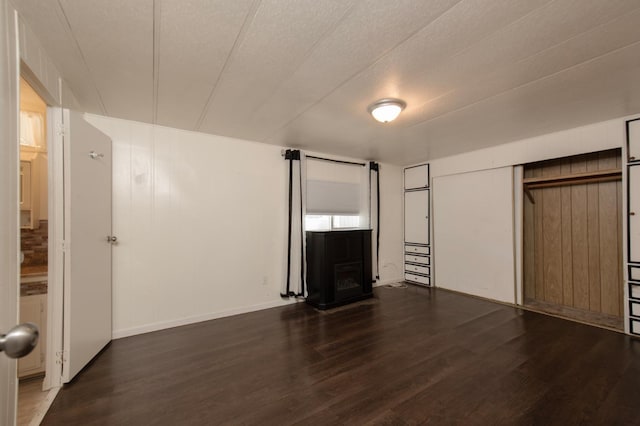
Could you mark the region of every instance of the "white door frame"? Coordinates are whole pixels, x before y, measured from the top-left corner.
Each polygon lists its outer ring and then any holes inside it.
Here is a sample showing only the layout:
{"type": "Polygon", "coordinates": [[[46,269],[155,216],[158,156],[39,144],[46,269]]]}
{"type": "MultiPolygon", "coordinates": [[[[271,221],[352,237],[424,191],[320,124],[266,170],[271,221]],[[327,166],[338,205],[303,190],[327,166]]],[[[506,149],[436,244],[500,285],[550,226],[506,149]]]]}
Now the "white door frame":
{"type": "Polygon", "coordinates": [[[43,391],[62,386],[63,327],[64,243],[64,195],[63,116],[63,110],[59,107],[47,107],[48,184],[48,259],[48,263],[47,328],[48,344],[46,350],[45,378],[43,384],[43,391]]]}
{"type": "MultiPolygon", "coordinates": [[[[48,162],[47,167],[48,179],[48,279],[47,302],[47,344],[45,360],[45,378],[43,382],[43,391],[62,386],[62,371],[63,303],[64,233],[64,194],[63,117],[62,108],[57,105],[56,98],[49,93],[36,74],[32,72],[24,62],[19,61],[20,76],[24,78],[47,104],[47,152],[48,162]]],[[[58,80],[58,90],[61,90],[62,81],[58,80]]]]}
{"type": "MultiPolygon", "coordinates": [[[[63,139],[64,135],[63,110],[58,104],[56,97],[49,93],[38,77],[24,62],[17,58],[20,76],[24,78],[47,104],[47,152],[48,162],[47,167],[48,179],[48,278],[47,301],[47,345],[45,358],[45,377],[43,383],[43,391],[62,387],[63,327],[63,311],[64,231],[64,168],[63,139]]],[[[62,81],[58,79],[58,91],[62,94],[62,81]]],[[[15,107],[19,110],[19,104],[15,107]]]]}

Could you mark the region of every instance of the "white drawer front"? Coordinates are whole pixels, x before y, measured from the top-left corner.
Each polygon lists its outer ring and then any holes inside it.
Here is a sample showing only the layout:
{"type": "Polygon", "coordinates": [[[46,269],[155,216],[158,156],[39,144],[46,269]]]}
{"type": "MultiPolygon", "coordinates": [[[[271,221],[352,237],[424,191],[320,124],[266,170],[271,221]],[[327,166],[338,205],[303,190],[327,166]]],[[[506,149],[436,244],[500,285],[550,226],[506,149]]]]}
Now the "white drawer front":
{"type": "MultiPolygon", "coordinates": [[[[405,273],[405,280],[412,282],[414,282],[426,285],[430,285],[430,277],[415,275],[409,273],[405,273]]],[[[639,327],[639,331],[640,329],[640,325],[639,327]]]]}
{"type": "Polygon", "coordinates": [[[630,324],[630,332],[637,335],[640,335],[640,320],[637,320],[631,319],[630,324]]]}
{"type": "Polygon", "coordinates": [[[405,246],[405,252],[408,253],[414,253],[423,254],[427,255],[430,254],[430,249],[429,247],[419,246],[405,246]]]}
{"type": "Polygon", "coordinates": [[[633,299],[640,299],[640,285],[630,283],[629,288],[629,297],[633,299]]]}
{"type": "Polygon", "coordinates": [[[405,255],[405,262],[416,263],[429,265],[430,263],[430,259],[429,257],[406,254],[405,255]]]}
{"type": "Polygon", "coordinates": [[[405,271],[408,272],[413,272],[421,274],[430,275],[430,268],[427,266],[420,266],[408,264],[405,264],[405,271]]]}
{"type": "Polygon", "coordinates": [[[638,281],[640,281],[640,267],[632,266],[630,266],[629,269],[629,280],[638,281]]]}
{"type": "Polygon", "coordinates": [[[640,302],[631,302],[630,305],[630,315],[637,317],[640,317],[640,302]]]}

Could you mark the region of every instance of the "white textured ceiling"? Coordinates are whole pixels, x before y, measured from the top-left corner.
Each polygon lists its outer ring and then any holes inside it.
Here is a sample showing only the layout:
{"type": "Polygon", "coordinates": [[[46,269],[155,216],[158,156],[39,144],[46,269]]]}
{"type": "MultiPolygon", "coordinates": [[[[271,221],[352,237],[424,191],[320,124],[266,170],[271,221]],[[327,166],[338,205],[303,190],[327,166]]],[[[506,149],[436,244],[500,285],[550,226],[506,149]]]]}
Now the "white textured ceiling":
{"type": "Polygon", "coordinates": [[[640,112],[640,0],[166,0],[15,0],[16,8],[42,42],[86,112],[317,151],[400,164],[408,164],[640,112]],[[385,126],[374,121],[365,110],[368,104],[382,97],[404,98],[408,106],[397,121],[385,126]]]}

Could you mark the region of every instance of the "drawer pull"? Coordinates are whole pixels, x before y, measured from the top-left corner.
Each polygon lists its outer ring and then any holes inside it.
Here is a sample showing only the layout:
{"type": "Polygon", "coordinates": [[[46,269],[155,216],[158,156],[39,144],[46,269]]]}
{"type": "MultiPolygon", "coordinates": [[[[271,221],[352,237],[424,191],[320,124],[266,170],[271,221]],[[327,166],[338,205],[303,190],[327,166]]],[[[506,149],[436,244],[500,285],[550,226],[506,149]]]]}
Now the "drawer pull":
{"type": "Polygon", "coordinates": [[[635,214],[635,212],[630,212],[629,214],[630,216],[634,216],[635,214]]]}
{"type": "Polygon", "coordinates": [[[633,161],[637,159],[636,158],[635,156],[630,156],[629,159],[629,161],[633,161]]]}

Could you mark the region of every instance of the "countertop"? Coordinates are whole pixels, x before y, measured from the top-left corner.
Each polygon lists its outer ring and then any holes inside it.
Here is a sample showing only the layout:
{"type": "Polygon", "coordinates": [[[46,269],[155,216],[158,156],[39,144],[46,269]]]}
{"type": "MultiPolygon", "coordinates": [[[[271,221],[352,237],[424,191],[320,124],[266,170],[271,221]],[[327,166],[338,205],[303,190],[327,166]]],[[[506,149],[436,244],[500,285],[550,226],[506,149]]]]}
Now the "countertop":
{"type": "Polygon", "coordinates": [[[46,275],[48,271],[48,265],[35,265],[31,266],[21,266],[21,277],[35,276],[40,275],[46,275]]]}
{"type": "Polygon", "coordinates": [[[48,290],[48,280],[47,275],[48,269],[48,265],[34,265],[32,266],[21,266],[21,274],[20,297],[27,296],[47,294],[48,290]]]}

